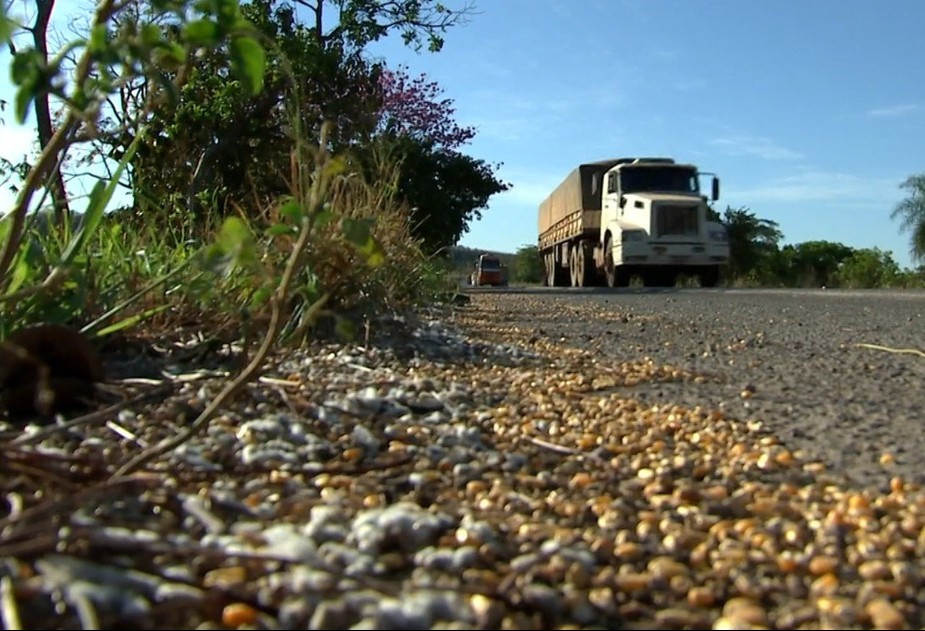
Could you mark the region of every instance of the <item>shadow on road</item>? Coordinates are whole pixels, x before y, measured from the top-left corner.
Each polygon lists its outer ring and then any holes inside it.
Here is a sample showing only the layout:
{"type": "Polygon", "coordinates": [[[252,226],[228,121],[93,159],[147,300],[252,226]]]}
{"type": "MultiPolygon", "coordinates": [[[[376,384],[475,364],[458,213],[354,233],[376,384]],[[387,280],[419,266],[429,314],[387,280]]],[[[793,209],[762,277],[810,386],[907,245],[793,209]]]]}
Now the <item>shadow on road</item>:
{"type": "Polygon", "coordinates": [[[466,286],[461,288],[461,292],[476,294],[509,294],[562,295],[597,294],[667,294],[691,291],[703,292],[708,291],[712,292],[721,291],[716,289],[651,287],[627,288],[591,287],[546,287],[542,286],[504,287],[476,287],[466,286]]]}

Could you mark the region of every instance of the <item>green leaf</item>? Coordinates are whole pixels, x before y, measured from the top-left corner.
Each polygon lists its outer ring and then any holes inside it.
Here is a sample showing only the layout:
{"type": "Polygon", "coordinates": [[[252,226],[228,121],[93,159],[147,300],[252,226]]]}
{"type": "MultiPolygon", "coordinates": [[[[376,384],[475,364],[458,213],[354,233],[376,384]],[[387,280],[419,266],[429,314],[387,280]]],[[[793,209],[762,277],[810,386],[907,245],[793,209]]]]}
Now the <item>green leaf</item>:
{"type": "Polygon", "coordinates": [[[62,255],[62,264],[67,265],[71,263],[76,255],[81,252],[84,244],[97,230],[102,220],[104,213],[118,187],[123,172],[133,158],[142,135],[138,135],[120,161],[115,171],[107,183],[101,180],[96,182],[90,194],[81,226],[70,242],[62,255]]]}
{"type": "Polygon", "coordinates": [[[230,47],[232,69],[239,78],[244,81],[252,94],[257,95],[263,88],[265,65],[265,52],[255,38],[248,36],[239,36],[232,39],[230,47]]]}
{"type": "Polygon", "coordinates": [[[371,238],[366,247],[361,249],[361,253],[365,255],[368,266],[375,268],[381,266],[385,261],[385,255],[384,251],[378,242],[371,238]]]}
{"type": "Polygon", "coordinates": [[[343,218],[341,222],[342,231],[346,237],[366,259],[367,264],[372,267],[379,267],[385,260],[384,251],[381,246],[375,239],[371,231],[373,219],[369,218],[356,219],[352,218],[343,218]]]}
{"type": "Polygon", "coordinates": [[[335,156],[330,159],[325,166],[325,172],[327,176],[334,177],[345,172],[347,168],[347,162],[342,156],[335,156]]]}
{"type": "Polygon", "coordinates": [[[218,43],[219,39],[219,30],[217,24],[211,20],[207,19],[201,19],[188,22],[183,29],[183,38],[189,43],[198,46],[212,46],[218,43]]]}
{"type": "Polygon", "coordinates": [[[314,225],[316,229],[322,228],[328,225],[334,217],[334,213],[329,209],[327,208],[316,213],[314,220],[314,225]]]}
{"type": "Polygon", "coordinates": [[[218,242],[227,253],[242,248],[250,238],[250,232],[245,222],[239,217],[229,217],[223,223],[220,232],[218,242]]]}
{"type": "Polygon", "coordinates": [[[293,227],[283,224],[275,224],[269,227],[266,231],[267,236],[271,236],[292,235],[298,233],[293,227]]]}
{"type": "Polygon", "coordinates": [[[7,17],[6,2],[0,2],[0,42],[7,42],[10,38],[13,32],[15,25],[15,23],[7,17]]]}
{"type": "Polygon", "coordinates": [[[253,236],[246,222],[239,217],[229,217],[223,223],[218,236],[218,244],[226,255],[231,257],[231,261],[234,265],[249,266],[256,261],[256,251],[253,236]]]}
{"type": "Polygon", "coordinates": [[[219,244],[214,243],[204,248],[202,255],[202,263],[203,267],[213,273],[220,273],[227,264],[227,254],[219,244]]]}
{"type": "Polygon", "coordinates": [[[161,29],[156,24],[146,23],[141,27],[140,37],[142,44],[150,48],[157,46],[164,40],[161,29]]]}
{"type": "Polygon", "coordinates": [[[186,60],[186,53],[184,49],[174,42],[161,44],[152,51],[152,59],[156,66],[175,73],[186,60]]]}
{"type": "Polygon", "coordinates": [[[34,80],[41,74],[39,68],[40,58],[34,48],[16,52],[10,65],[10,75],[12,80],[15,84],[20,85],[27,81],[34,80]]]}
{"type": "Polygon", "coordinates": [[[15,113],[17,121],[21,124],[25,122],[30,104],[36,96],[42,81],[43,73],[41,59],[35,50],[31,49],[19,52],[14,56],[10,66],[10,75],[13,82],[19,87],[15,99],[15,113]]]}
{"type": "Polygon", "coordinates": [[[290,199],[280,207],[280,214],[291,221],[296,224],[300,224],[305,214],[303,206],[293,199],[290,199]]]}
{"type": "Polygon", "coordinates": [[[87,45],[87,51],[95,56],[99,55],[104,52],[109,48],[108,35],[108,30],[106,24],[98,24],[91,30],[87,45]]]}
{"type": "Polygon", "coordinates": [[[350,242],[359,247],[364,246],[371,237],[371,230],[372,222],[371,218],[361,218],[359,219],[346,217],[341,220],[342,231],[345,236],[350,242]]]}
{"type": "Polygon", "coordinates": [[[170,308],[170,304],[164,304],[146,310],[140,313],[121,320],[109,326],[102,329],[95,333],[94,337],[102,337],[119,331],[135,325],[170,308]]]}
{"type": "Polygon", "coordinates": [[[257,289],[252,296],[250,302],[250,307],[255,308],[265,305],[269,300],[273,293],[273,289],[271,287],[264,285],[257,289]]]}
{"type": "Polygon", "coordinates": [[[11,294],[17,292],[33,274],[33,268],[29,262],[29,257],[25,256],[25,253],[20,253],[15,262],[11,273],[11,280],[7,288],[7,292],[11,294]]]}
{"type": "Polygon", "coordinates": [[[341,316],[335,316],[335,333],[341,340],[349,342],[356,340],[357,330],[356,324],[353,321],[341,316]]]}
{"type": "Polygon", "coordinates": [[[31,82],[29,83],[22,83],[16,94],[15,101],[15,111],[16,119],[19,124],[24,124],[28,113],[29,107],[35,95],[35,84],[31,82]]]}

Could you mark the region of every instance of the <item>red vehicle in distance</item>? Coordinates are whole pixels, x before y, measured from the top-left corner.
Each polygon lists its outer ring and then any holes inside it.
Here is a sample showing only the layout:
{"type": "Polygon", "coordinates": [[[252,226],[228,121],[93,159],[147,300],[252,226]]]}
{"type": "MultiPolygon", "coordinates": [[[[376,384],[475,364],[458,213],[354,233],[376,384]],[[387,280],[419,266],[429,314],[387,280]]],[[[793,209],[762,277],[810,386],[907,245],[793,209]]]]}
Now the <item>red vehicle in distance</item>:
{"type": "Polygon", "coordinates": [[[500,258],[494,255],[488,254],[482,254],[475,260],[475,268],[468,280],[470,285],[475,286],[507,286],[508,282],[507,275],[507,269],[501,262],[500,258]]]}

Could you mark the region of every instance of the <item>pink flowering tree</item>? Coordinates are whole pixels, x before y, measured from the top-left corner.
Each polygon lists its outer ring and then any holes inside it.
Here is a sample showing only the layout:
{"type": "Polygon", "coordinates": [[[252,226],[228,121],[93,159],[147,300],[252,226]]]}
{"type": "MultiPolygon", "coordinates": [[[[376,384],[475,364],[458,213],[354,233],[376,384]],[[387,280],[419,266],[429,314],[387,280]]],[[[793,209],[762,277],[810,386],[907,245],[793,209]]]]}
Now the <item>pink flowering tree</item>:
{"type": "Polygon", "coordinates": [[[501,165],[488,163],[464,154],[460,149],[475,137],[476,131],[472,126],[463,126],[456,122],[453,101],[443,96],[443,89],[424,75],[410,77],[405,66],[394,70],[383,68],[379,80],[381,102],[376,130],[379,139],[395,144],[402,157],[399,191],[412,209],[414,229],[428,251],[437,252],[455,244],[468,229],[470,222],[481,218],[481,211],[486,208],[490,197],[508,189],[509,185],[498,179],[495,172],[501,165]]]}
{"type": "Polygon", "coordinates": [[[443,150],[456,151],[475,137],[475,128],[461,126],[454,120],[455,108],[451,99],[443,97],[443,90],[436,81],[431,81],[424,75],[410,77],[405,66],[394,70],[386,68],[380,73],[379,84],[381,99],[379,130],[397,136],[407,136],[415,140],[427,142],[443,150]]]}

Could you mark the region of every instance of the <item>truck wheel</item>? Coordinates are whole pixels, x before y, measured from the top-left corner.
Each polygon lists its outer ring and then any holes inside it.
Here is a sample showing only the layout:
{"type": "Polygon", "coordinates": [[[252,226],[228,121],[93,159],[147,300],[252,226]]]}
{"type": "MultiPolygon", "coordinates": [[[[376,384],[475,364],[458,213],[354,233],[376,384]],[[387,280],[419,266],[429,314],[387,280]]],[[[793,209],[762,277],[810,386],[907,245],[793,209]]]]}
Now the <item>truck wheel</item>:
{"type": "Polygon", "coordinates": [[[568,282],[568,278],[566,277],[564,268],[555,262],[554,254],[550,254],[547,258],[546,270],[547,280],[547,285],[551,287],[557,287],[566,286],[568,282]]]}
{"type": "Polygon", "coordinates": [[[605,242],[604,261],[604,273],[607,286],[612,288],[619,286],[617,270],[616,270],[613,259],[612,246],[612,238],[608,236],[605,242]]]}
{"type": "Polygon", "coordinates": [[[593,250],[587,249],[582,249],[582,261],[581,265],[582,271],[582,286],[587,287],[597,287],[603,284],[603,280],[595,264],[593,254],[593,250]]]}
{"type": "Polygon", "coordinates": [[[577,281],[576,286],[581,287],[589,287],[594,286],[595,282],[593,262],[585,248],[582,246],[576,250],[575,263],[575,277],[577,281]]]}
{"type": "Polygon", "coordinates": [[[570,257],[570,271],[571,283],[573,287],[581,287],[586,285],[586,271],[584,251],[580,245],[579,247],[573,248],[570,257]]]}

